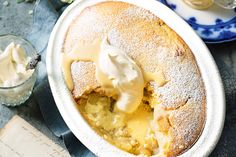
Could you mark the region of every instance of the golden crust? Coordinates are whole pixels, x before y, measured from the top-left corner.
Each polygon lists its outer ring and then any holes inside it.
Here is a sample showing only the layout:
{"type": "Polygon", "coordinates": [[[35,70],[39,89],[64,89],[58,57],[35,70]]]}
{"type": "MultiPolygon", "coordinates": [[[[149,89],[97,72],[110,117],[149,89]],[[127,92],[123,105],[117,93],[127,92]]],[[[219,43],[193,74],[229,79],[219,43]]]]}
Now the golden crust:
{"type": "Polygon", "coordinates": [[[73,63],[71,67],[71,70],[73,78],[74,86],[74,90],[72,91],[73,95],[75,98],[79,98],[81,96],[86,92],[90,92],[90,90],[95,89],[99,87],[99,83],[94,79],[94,75],[95,75],[96,68],[93,62],[84,62],[80,61],[82,62],[73,63]],[[82,78],[84,79],[81,79],[82,78]]]}
{"type": "MultiPolygon", "coordinates": [[[[122,2],[104,2],[87,8],[73,21],[68,30],[64,43],[63,52],[70,52],[72,48],[76,43],[81,42],[89,44],[96,39],[107,36],[111,44],[124,50],[141,68],[144,72],[154,72],[163,71],[167,82],[163,87],[157,87],[154,82],[152,85],[154,89],[158,94],[160,103],[155,106],[154,111],[154,125],[159,145],[163,148],[162,152],[167,156],[175,156],[181,153],[192,145],[196,140],[200,134],[204,126],[205,116],[205,94],[204,85],[194,57],[191,51],[181,38],[160,19],[148,11],[138,7],[122,2]],[[163,124],[166,128],[162,129],[163,124]],[[164,116],[165,120],[159,120],[163,118],[164,116]]],[[[79,97],[90,89],[94,89],[100,86],[95,78],[95,66],[90,62],[73,63],[72,70],[73,80],[75,84],[73,94],[75,98],[79,97]]]]}

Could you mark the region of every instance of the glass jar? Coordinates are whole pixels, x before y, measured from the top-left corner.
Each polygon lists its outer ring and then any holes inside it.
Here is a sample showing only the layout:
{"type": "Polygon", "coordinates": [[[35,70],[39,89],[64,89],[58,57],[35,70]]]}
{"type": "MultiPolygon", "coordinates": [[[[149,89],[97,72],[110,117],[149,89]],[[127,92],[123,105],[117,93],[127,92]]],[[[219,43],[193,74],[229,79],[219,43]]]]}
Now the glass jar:
{"type": "MultiPolygon", "coordinates": [[[[18,85],[14,86],[6,87],[1,87],[0,85],[0,104],[3,104],[9,106],[15,106],[19,105],[23,103],[29,98],[31,94],[37,78],[37,67],[33,72],[31,76],[22,83],[18,85]]],[[[22,38],[17,36],[11,35],[2,35],[4,36],[0,36],[0,49],[3,50],[12,42],[13,42],[16,44],[20,44],[21,46],[25,51],[27,56],[33,58],[37,53],[35,49],[29,42],[22,38]]],[[[0,67],[1,68],[8,68],[6,67],[0,67]]]]}

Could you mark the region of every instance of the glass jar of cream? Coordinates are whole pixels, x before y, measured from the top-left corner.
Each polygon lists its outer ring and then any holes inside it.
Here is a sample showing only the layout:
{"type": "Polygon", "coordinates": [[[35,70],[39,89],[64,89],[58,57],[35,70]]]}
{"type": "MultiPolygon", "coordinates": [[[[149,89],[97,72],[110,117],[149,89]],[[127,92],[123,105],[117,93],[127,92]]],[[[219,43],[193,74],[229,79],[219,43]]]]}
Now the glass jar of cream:
{"type": "Polygon", "coordinates": [[[0,37],[0,103],[9,106],[15,106],[19,105],[23,103],[28,99],[32,92],[37,76],[37,68],[33,69],[27,69],[26,66],[29,63],[30,59],[34,57],[37,53],[33,46],[26,40],[16,36],[12,35],[4,35],[0,37]]]}

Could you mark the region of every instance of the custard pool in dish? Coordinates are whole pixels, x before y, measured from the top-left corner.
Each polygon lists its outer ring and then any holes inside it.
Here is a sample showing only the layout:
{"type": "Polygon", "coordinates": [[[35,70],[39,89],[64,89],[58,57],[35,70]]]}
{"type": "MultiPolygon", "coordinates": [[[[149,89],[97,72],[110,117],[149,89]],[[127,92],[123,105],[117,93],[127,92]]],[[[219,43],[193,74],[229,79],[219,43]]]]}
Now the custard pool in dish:
{"type": "Polygon", "coordinates": [[[200,135],[204,126],[205,118],[206,99],[204,86],[201,75],[194,57],[190,49],[181,38],[160,19],[149,11],[127,3],[121,2],[103,2],[87,8],[73,20],[66,34],[62,51],[62,69],[66,83],[71,91],[81,113],[95,131],[105,139],[112,144],[123,150],[136,155],[157,156],[176,156],[184,152],[194,144],[200,135]]]}

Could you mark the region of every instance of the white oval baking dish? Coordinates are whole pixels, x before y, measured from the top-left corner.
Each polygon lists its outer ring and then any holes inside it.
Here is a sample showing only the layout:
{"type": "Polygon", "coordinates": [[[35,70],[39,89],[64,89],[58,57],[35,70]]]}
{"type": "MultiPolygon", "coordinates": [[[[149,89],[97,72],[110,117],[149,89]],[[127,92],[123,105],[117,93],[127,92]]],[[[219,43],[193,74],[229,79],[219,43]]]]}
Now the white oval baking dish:
{"type": "MultiPolygon", "coordinates": [[[[207,98],[207,115],[204,129],[201,135],[195,144],[188,150],[180,156],[183,157],[195,157],[208,156],[217,143],[222,131],[225,115],[225,100],[223,87],[219,72],[215,63],[208,49],[201,39],[196,34],[191,27],[171,10],[159,2],[155,0],[118,0],[130,3],[151,11],[153,13],[160,18],[180,36],[190,48],[195,56],[197,62],[203,78],[205,86],[207,98]]],[[[84,8],[108,0],[77,0],[66,9],[60,17],[55,26],[51,34],[47,51],[47,69],[49,82],[55,101],[60,112],[67,125],[79,140],[97,156],[108,157],[134,156],[121,150],[110,144],[97,134],[88,124],[84,119],[78,110],[70,92],[67,87],[64,81],[60,66],[60,55],[63,42],[67,29],[72,21],[84,8]]]]}

